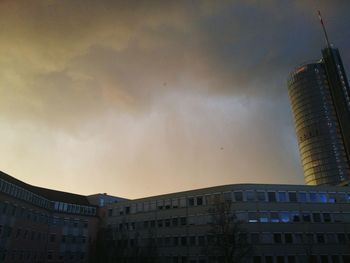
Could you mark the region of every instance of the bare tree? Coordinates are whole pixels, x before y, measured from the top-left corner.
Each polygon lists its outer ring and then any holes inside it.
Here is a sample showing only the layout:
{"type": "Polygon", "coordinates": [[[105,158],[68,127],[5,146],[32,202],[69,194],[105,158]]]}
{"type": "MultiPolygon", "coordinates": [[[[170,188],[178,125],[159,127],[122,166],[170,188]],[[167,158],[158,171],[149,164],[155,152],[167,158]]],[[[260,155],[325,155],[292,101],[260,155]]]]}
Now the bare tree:
{"type": "Polygon", "coordinates": [[[211,218],[210,230],[208,232],[208,245],[205,253],[209,256],[209,260],[213,262],[232,263],[238,263],[243,262],[249,255],[252,250],[252,246],[247,242],[247,231],[242,227],[242,222],[238,221],[231,208],[231,202],[225,202],[220,200],[216,200],[213,206],[209,211],[211,218]]]}

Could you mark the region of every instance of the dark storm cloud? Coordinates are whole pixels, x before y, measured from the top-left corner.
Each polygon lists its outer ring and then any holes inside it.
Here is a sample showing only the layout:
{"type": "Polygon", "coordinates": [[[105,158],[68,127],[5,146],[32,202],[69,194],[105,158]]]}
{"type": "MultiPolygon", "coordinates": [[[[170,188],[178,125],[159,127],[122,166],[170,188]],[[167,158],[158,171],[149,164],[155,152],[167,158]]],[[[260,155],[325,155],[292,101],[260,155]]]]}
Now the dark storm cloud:
{"type": "MultiPolygon", "coordinates": [[[[60,110],[60,101],[64,101],[67,106],[61,109],[60,117],[74,108],[76,114],[87,115],[106,106],[119,109],[130,110],[146,107],[161,93],[170,89],[194,88],[190,81],[196,81],[202,92],[208,91],[212,94],[236,96],[274,96],[284,92],[286,77],[293,67],[305,60],[319,58],[319,50],[322,45],[321,29],[317,21],[316,12],[318,8],[324,9],[328,28],[332,37],[341,46],[346,47],[349,43],[346,27],[350,21],[344,10],[349,6],[348,1],[328,2],[263,1],[223,2],[218,4],[202,1],[61,1],[37,1],[33,2],[13,1],[5,1],[1,3],[2,16],[1,21],[3,37],[2,52],[4,64],[9,68],[9,79],[17,78],[19,82],[25,82],[26,87],[14,87],[20,91],[26,88],[25,96],[33,94],[33,100],[39,100],[40,107],[35,109],[36,104],[23,105],[25,115],[31,107],[35,116],[44,107],[60,110]]],[[[23,99],[24,104],[29,99],[23,99]]]]}
{"type": "Polygon", "coordinates": [[[12,1],[0,1],[0,80],[1,158],[8,169],[37,178],[38,182],[68,190],[73,180],[88,193],[104,189],[112,193],[128,196],[135,190],[134,196],[159,192],[159,182],[163,191],[174,191],[217,184],[248,181],[252,182],[301,183],[302,179],[287,93],[286,81],[289,73],[297,65],[307,60],[319,59],[324,41],[317,15],[318,8],[322,11],[331,40],[340,48],[347,70],[350,62],[349,1],[102,1],[77,0],[73,1],[12,1]],[[55,182],[44,178],[46,173],[58,178],[55,182]],[[42,167],[42,177],[37,174],[37,166],[42,167]],[[130,180],[140,183],[130,188],[130,180]],[[88,175],[93,183],[85,182],[88,175]],[[95,178],[97,173],[103,180],[95,178]]]}

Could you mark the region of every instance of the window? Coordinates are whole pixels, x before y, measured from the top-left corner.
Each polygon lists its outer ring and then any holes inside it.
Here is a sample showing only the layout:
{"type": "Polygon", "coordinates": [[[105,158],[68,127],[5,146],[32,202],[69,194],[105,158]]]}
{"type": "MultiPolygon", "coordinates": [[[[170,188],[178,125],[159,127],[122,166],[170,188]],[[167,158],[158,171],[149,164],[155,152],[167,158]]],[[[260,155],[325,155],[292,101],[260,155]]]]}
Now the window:
{"type": "Polygon", "coordinates": [[[243,201],[243,195],[242,191],[235,191],[234,193],[234,197],[236,202],[240,202],[243,201]]]}
{"type": "Polygon", "coordinates": [[[172,199],[172,207],[174,208],[178,208],[179,203],[178,205],[178,199],[172,199]]]}
{"type": "Polygon", "coordinates": [[[194,206],[194,198],[193,197],[189,197],[188,200],[188,205],[190,206],[194,206]]]}
{"type": "Polygon", "coordinates": [[[224,192],[223,197],[224,195],[224,200],[228,202],[231,202],[232,200],[232,193],[230,192],[224,192]]]}
{"type": "Polygon", "coordinates": [[[329,213],[323,213],[323,221],[327,223],[330,222],[332,222],[331,218],[331,214],[329,213]]]}
{"type": "Polygon", "coordinates": [[[310,213],[304,212],[303,211],[302,216],[303,222],[311,222],[311,218],[310,213]]]}
{"type": "Polygon", "coordinates": [[[274,243],[282,243],[282,237],[281,233],[274,233],[273,236],[274,243]]]}
{"type": "Polygon", "coordinates": [[[252,191],[246,191],[246,200],[249,201],[255,201],[255,193],[252,191]]]}
{"type": "Polygon", "coordinates": [[[187,223],[187,218],[185,217],[181,217],[180,219],[181,225],[186,225],[187,223]]]}
{"type": "Polygon", "coordinates": [[[266,201],[266,197],[265,192],[258,192],[256,193],[258,201],[266,201]]]}
{"type": "Polygon", "coordinates": [[[327,203],[327,197],[326,193],[319,193],[319,201],[322,203],[327,203]]]}
{"type": "Polygon", "coordinates": [[[196,237],[194,236],[190,236],[189,239],[189,245],[194,246],[196,245],[196,237]]]}
{"type": "Polygon", "coordinates": [[[314,243],[314,234],[312,233],[306,233],[305,238],[306,236],[306,241],[309,245],[310,244],[314,243]]]}
{"type": "Polygon", "coordinates": [[[291,215],[291,221],[294,222],[298,222],[302,221],[300,219],[300,213],[298,211],[294,211],[290,213],[291,215]]]}
{"type": "Polygon", "coordinates": [[[187,244],[187,238],[185,237],[181,237],[181,244],[182,246],[186,246],[187,244]]]}
{"type": "Polygon", "coordinates": [[[55,234],[51,234],[50,237],[50,242],[55,242],[55,239],[56,235],[55,234]]]}
{"type": "Polygon", "coordinates": [[[269,222],[269,213],[267,212],[260,212],[259,215],[259,221],[263,223],[265,223],[269,222]]]}
{"type": "Polygon", "coordinates": [[[198,236],[198,245],[200,246],[204,246],[205,244],[205,240],[204,236],[198,236]]]}
{"type": "Polygon", "coordinates": [[[343,244],[347,243],[346,242],[346,237],[344,233],[338,233],[337,235],[338,243],[343,244]]]}
{"type": "Polygon", "coordinates": [[[184,197],[180,198],[180,207],[184,208],[185,206],[186,208],[186,199],[187,198],[184,197]]]}
{"type": "Polygon", "coordinates": [[[297,196],[296,192],[289,192],[288,195],[289,197],[289,201],[292,202],[297,202],[297,196]]]}
{"type": "Polygon", "coordinates": [[[336,235],[333,233],[327,233],[326,235],[327,243],[332,243],[330,244],[335,243],[336,243],[336,235]]]}
{"type": "Polygon", "coordinates": [[[312,213],[313,221],[314,222],[321,222],[321,218],[320,213],[312,213]]]}
{"type": "Polygon", "coordinates": [[[248,222],[253,223],[254,223],[258,222],[257,213],[258,212],[248,212],[248,222]]]}
{"type": "Polygon", "coordinates": [[[289,244],[292,243],[293,243],[293,237],[291,233],[286,233],[284,234],[285,240],[285,242],[289,244]]]}
{"type": "Polygon", "coordinates": [[[311,202],[318,202],[318,197],[316,193],[309,193],[310,201],[311,202]]]}
{"type": "Polygon", "coordinates": [[[203,197],[202,196],[198,196],[196,202],[197,200],[197,206],[199,206],[203,205],[203,197]]]}
{"type": "Polygon", "coordinates": [[[259,244],[260,242],[260,237],[259,233],[251,233],[251,243],[254,244],[259,244]]]}
{"type": "Polygon", "coordinates": [[[285,192],[278,192],[278,201],[281,202],[287,202],[287,193],[285,192]]]}
{"type": "Polygon", "coordinates": [[[267,244],[271,244],[272,242],[272,234],[270,233],[262,233],[261,236],[261,243],[267,244]]]}
{"type": "Polygon", "coordinates": [[[336,194],[334,193],[329,193],[328,196],[328,202],[331,203],[336,203],[336,194]]]}
{"type": "Polygon", "coordinates": [[[303,243],[303,234],[301,233],[295,233],[294,235],[294,239],[295,243],[299,244],[303,243]]]}
{"type": "Polygon", "coordinates": [[[289,214],[289,212],[280,212],[279,214],[280,222],[286,223],[290,221],[289,214]]]}
{"type": "Polygon", "coordinates": [[[157,225],[159,228],[163,227],[163,220],[157,220],[157,225]]]}
{"type": "Polygon", "coordinates": [[[172,218],[172,226],[178,226],[178,218],[172,218]]]}
{"type": "Polygon", "coordinates": [[[325,239],[324,234],[318,233],[317,232],[316,237],[317,243],[323,244],[324,242],[325,244],[325,239]]]}
{"type": "Polygon", "coordinates": [[[268,201],[271,202],[276,202],[276,193],[274,192],[268,192],[268,201]]]}
{"type": "Polygon", "coordinates": [[[270,216],[271,214],[271,222],[275,223],[279,222],[279,216],[278,212],[271,212],[270,216]]]}

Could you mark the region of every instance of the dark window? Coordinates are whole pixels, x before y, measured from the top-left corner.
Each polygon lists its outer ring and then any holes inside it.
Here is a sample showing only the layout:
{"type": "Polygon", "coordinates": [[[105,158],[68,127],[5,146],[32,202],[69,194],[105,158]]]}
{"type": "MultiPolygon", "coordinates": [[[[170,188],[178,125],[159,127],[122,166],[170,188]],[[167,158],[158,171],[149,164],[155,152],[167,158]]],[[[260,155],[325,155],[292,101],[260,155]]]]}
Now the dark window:
{"type": "Polygon", "coordinates": [[[157,225],[158,227],[162,227],[163,225],[163,220],[157,220],[157,225]]]}
{"type": "Polygon", "coordinates": [[[346,243],[346,238],[345,234],[341,233],[339,233],[337,234],[338,242],[342,244],[346,243]]]}
{"type": "Polygon", "coordinates": [[[173,244],[174,246],[178,246],[178,237],[173,237],[173,244]]]}
{"type": "Polygon", "coordinates": [[[192,246],[196,245],[196,237],[194,236],[190,236],[189,239],[189,244],[192,246]]]}
{"type": "Polygon", "coordinates": [[[198,206],[203,205],[203,197],[197,197],[197,204],[198,206]]]}
{"type": "Polygon", "coordinates": [[[205,244],[205,240],[204,236],[198,236],[198,245],[200,246],[204,246],[205,244]]]}
{"type": "Polygon", "coordinates": [[[108,216],[111,217],[112,215],[113,210],[111,209],[109,209],[108,212],[108,216]]]}
{"type": "Polygon", "coordinates": [[[324,234],[316,234],[317,243],[321,243],[321,244],[325,243],[325,239],[324,234]]]}
{"type": "Polygon", "coordinates": [[[295,256],[288,256],[287,258],[287,262],[290,263],[296,263],[296,261],[295,256]]]}
{"type": "Polygon", "coordinates": [[[236,202],[237,201],[238,202],[243,201],[243,193],[240,191],[236,191],[238,192],[234,192],[234,197],[236,202]]]}
{"type": "Polygon", "coordinates": [[[285,235],[285,242],[288,243],[293,243],[293,237],[291,233],[285,233],[284,237],[285,235]]]}
{"type": "Polygon", "coordinates": [[[290,192],[288,193],[289,199],[289,201],[292,202],[297,202],[297,194],[294,192],[290,192]]]}
{"type": "Polygon", "coordinates": [[[276,259],[277,259],[277,263],[285,263],[284,258],[284,256],[277,256],[276,259]]]}
{"type": "Polygon", "coordinates": [[[185,217],[181,217],[180,219],[181,225],[186,225],[187,223],[187,218],[185,217]]]}
{"type": "Polygon", "coordinates": [[[187,237],[181,237],[181,244],[182,246],[186,246],[187,244],[187,237]]]}
{"type": "Polygon", "coordinates": [[[322,255],[320,256],[321,258],[321,263],[329,263],[328,258],[328,256],[326,255],[322,255]]]}
{"type": "Polygon", "coordinates": [[[194,198],[192,197],[190,198],[188,198],[188,205],[190,206],[194,206],[194,198]]]}
{"type": "Polygon", "coordinates": [[[273,263],[273,257],[271,256],[265,256],[265,263],[273,263]]]}
{"type": "Polygon", "coordinates": [[[171,223],[170,225],[170,219],[165,219],[165,227],[170,227],[171,223]]]}
{"type": "Polygon", "coordinates": [[[330,213],[323,213],[323,218],[324,222],[331,222],[331,217],[330,213]]]}
{"type": "Polygon", "coordinates": [[[178,218],[172,218],[172,226],[178,226],[178,218]]]}
{"type": "Polygon", "coordinates": [[[314,222],[321,222],[321,218],[320,213],[312,213],[313,221],[314,222]]]}
{"type": "Polygon", "coordinates": [[[273,235],[274,241],[274,243],[282,243],[282,237],[280,233],[274,233],[273,235]]]}
{"type": "Polygon", "coordinates": [[[251,236],[251,240],[252,244],[259,244],[260,242],[260,237],[258,233],[252,233],[251,236]]]}
{"type": "Polygon", "coordinates": [[[262,260],[260,256],[254,256],[253,259],[253,263],[262,263],[262,260]]]}
{"type": "Polygon", "coordinates": [[[311,217],[309,213],[302,213],[302,217],[304,222],[311,222],[311,217]]]}
{"type": "Polygon", "coordinates": [[[268,201],[271,202],[276,202],[276,193],[274,192],[268,192],[268,201]]]}
{"type": "Polygon", "coordinates": [[[128,214],[130,213],[130,207],[125,207],[125,213],[128,214]]]}

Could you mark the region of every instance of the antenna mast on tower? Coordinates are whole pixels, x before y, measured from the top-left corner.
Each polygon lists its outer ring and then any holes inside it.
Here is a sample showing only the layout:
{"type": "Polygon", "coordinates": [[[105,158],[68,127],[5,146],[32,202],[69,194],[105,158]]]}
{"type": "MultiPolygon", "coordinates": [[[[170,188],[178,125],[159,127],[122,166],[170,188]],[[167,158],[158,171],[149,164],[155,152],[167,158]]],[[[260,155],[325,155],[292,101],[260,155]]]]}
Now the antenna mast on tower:
{"type": "Polygon", "coordinates": [[[323,29],[327,45],[328,48],[332,47],[330,45],[330,44],[327,33],[325,27],[324,23],[323,22],[322,15],[321,17],[321,13],[318,9],[318,15],[323,29]]]}

